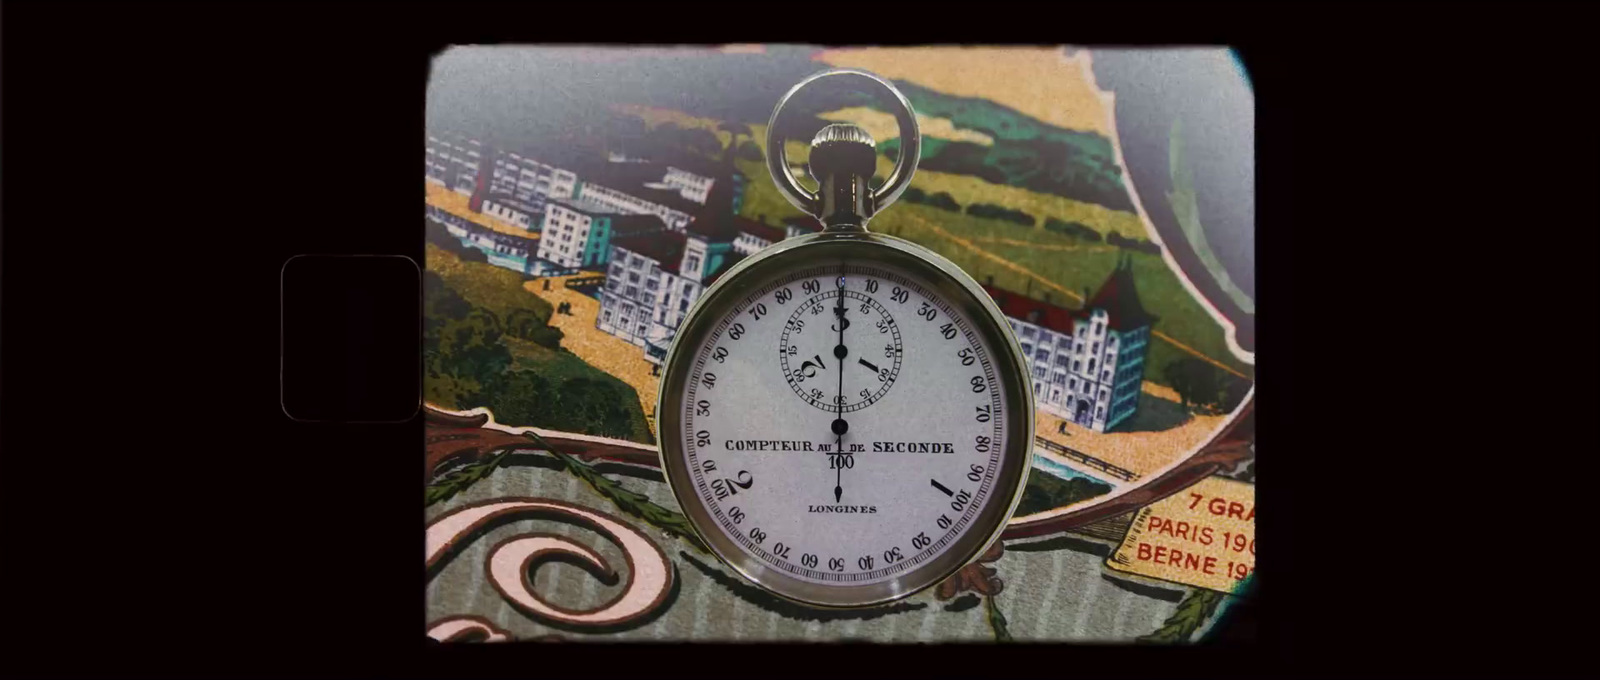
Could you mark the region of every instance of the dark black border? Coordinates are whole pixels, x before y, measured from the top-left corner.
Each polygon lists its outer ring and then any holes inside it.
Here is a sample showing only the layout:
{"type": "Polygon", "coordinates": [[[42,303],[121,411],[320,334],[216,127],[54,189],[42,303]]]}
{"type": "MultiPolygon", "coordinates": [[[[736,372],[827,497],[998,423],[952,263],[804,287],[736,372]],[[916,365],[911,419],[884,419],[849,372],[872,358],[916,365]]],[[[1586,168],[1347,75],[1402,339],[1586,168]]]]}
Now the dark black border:
{"type": "Polygon", "coordinates": [[[0,560],[7,619],[18,623],[3,663],[25,675],[685,675],[1244,676],[1452,673],[1543,675],[1569,670],[1552,652],[1575,648],[1587,609],[1570,601],[1590,586],[1561,563],[1564,547],[1535,538],[1537,527],[1576,521],[1558,502],[1587,495],[1560,472],[1533,483],[1519,458],[1574,464],[1593,443],[1557,425],[1591,418],[1593,305],[1593,108],[1580,97],[1592,79],[1576,7],[1527,5],[870,6],[785,23],[745,7],[592,5],[588,21],[538,6],[10,4],[3,7],[3,219],[0,364],[0,510],[7,550],[0,560]],[[1272,455],[1262,473],[1263,580],[1247,616],[1259,616],[1259,643],[1179,649],[1042,646],[828,647],[673,645],[605,649],[531,644],[430,649],[422,640],[416,497],[419,470],[393,456],[418,445],[421,424],[354,426],[292,424],[276,405],[276,275],[286,257],[303,252],[421,254],[415,155],[429,55],[451,42],[887,42],[923,43],[1236,44],[1259,97],[1259,437],[1272,455]],[[1492,334],[1503,319],[1526,319],[1520,343],[1492,334]],[[1341,559],[1317,551],[1331,542],[1361,546],[1341,559]],[[1485,348],[1511,342],[1502,365],[1485,348]]]}

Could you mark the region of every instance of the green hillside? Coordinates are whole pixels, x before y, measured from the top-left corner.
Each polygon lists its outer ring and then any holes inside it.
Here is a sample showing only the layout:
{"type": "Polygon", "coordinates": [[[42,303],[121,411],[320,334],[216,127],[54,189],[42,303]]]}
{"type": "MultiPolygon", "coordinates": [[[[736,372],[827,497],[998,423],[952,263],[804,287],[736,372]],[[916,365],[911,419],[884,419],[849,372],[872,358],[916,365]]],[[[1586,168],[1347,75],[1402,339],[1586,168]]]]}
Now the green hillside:
{"type": "MultiPolygon", "coordinates": [[[[1032,227],[902,201],[872,220],[870,228],[918,243],[947,257],[980,282],[992,278],[993,285],[1044,299],[1047,292],[1054,303],[1075,309],[1080,302],[982,254],[992,254],[1081,296],[1085,288],[1095,290],[1106,280],[1123,250],[1098,242],[1082,240],[1044,229],[1042,219],[1032,227]],[[965,247],[940,231],[980,246],[981,252],[965,247]]],[[[1254,368],[1235,359],[1227,347],[1223,330],[1187,291],[1158,255],[1133,252],[1133,269],[1145,309],[1161,318],[1154,328],[1249,376],[1254,368]]],[[[783,198],[760,163],[740,161],[740,171],[759,179],[748,183],[742,212],[747,216],[765,215],[770,224],[785,216],[802,214],[783,198]]],[[[1063,203],[1053,213],[1106,233],[1145,236],[1135,215],[1076,203],[1077,212],[1068,212],[1074,205],[1063,203]]],[[[1145,379],[1166,385],[1165,366],[1189,354],[1159,340],[1151,342],[1145,379]]],[[[955,183],[944,176],[927,184],[949,188],[955,183]]],[[[919,172],[912,185],[922,187],[924,173],[919,172]]],[[[955,191],[958,203],[972,198],[955,191]]]]}
{"type": "Polygon", "coordinates": [[[490,407],[499,423],[516,426],[532,426],[625,439],[643,443],[654,443],[636,393],[630,385],[594,367],[560,346],[561,330],[546,325],[552,311],[550,304],[522,289],[522,275],[485,263],[468,261],[430,242],[426,247],[427,268],[424,275],[424,330],[425,400],[450,409],[490,407]]]}
{"type": "MultiPolygon", "coordinates": [[[[1103,283],[1124,251],[1105,242],[1113,233],[1132,240],[1149,238],[1135,213],[963,174],[927,171],[921,163],[911,185],[927,194],[947,193],[961,209],[954,211],[903,200],[873,220],[870,228],[914,241],[947,257],[979,281],[991,280],[1001,288],[1027,293],[1073,309],[1082,303],[1078,298],[1051,288],[1006,264],[1024,269],[1081,297],[1087,287],[1091,293],[1103,283]],[[1035,220],[1032,227],[967,212],[977,202],[1025,212],[1035,220]],[[1100,235],[1100,239],[1088,239],[1044,228],[1047,219],[1082,225],[1100,235]]],[[[1222,330],[1156,253],[1132,252],[1134,273],[1145,309],[1160,317],[1155,329],[1249,377],[1254,368],[1232,357],[1222,330]]],[[[748,178],[741,214],[773,224],[801,213],[784,199],[770,179],[764,160],[738,158],[735,167],[748,178]]],[[[1159,339],[1151,340],[1145,379],[1170,387],[1167,366],[1192,355],[1159,339]]],[[[718,121],[694,118],[680,112],[656,111],[646,125],[672,124],[712,132],[718,121]]],[[[1000,130],[1017,138],[1049,132],[1043,124],[1025,125],[1024,117],[1006,119],[1000,130]]],[[[801,165],[808,155],[805,144],[790,139],[785,145],[790,164],[801,165]]],[[[766,126],[750,125],[751,137],[765,157],[766,126]]],[[[878,178],[888,175],[894,161],[879,155],[878,178]]],[[[987,115],[1000,116],[1010,109],[969,105],[971,110],[988,111],[987,115]]],[[[716,136],[726,146],[733,137],[724,131],[716,136]]],[[[859,102],[830,102],[830,106],[863,105],[859,102]]],[[[812,183],[801,174],[802,185],[812,183]]]]}

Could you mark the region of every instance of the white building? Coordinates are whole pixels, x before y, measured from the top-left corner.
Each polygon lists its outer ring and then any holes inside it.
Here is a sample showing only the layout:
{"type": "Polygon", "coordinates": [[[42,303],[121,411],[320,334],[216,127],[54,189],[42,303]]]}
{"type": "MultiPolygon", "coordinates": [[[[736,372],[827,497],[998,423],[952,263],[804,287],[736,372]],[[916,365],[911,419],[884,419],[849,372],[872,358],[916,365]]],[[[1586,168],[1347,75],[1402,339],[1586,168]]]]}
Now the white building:
{"type": "MultiPolygon", "coordinates": [[[[666,165],[646,159],[612,152],[609,156],[609,169],[620,170],[644,183],[645,187],[669,189],[677,193],[686,199],[702,205],[706,203],[715,181],[713,177],[681,168],[666,165]]],[[[618,184],[630,184],[635,183],[630,181],[618,184]]]]}
{"type": "Polygon", "coordinates": [[[652,214],[660,217],[669,228],[682,231],[692,219],[688,212],[656,202],[649,201],[634,195],[585,180],[577,183],[576,196],[591,203],[614,212],[625,214],[652,214]]]}
{"type": "Polygon", "coordinates": [[[1150,329],[1157,318],[1147,313],[1141,306],[1131,272],[1131,259],[1119,263],[1097,293],[1080,309],[1072,310],[1005,290],[984,286],[1012,324],[1030,368],[1036,405],[1067,420],[1103,433],[1129,418],[1138,407],[1150,329]]]}
{"type": "Polygon", "coordinates": [[[679,189],[682,195],[686,198],[701,204],[706,202],[715,180],[711,178],[668,165],[662,184],[679,189]]]}
{"type": "Polygon", "coordinates": [[[427,205],[425,214],[427,218],[441,223],[449,234],[459,239],[462,245],[476,248],[484,253],[489,263],[526,274],[537,274],[536,260],[532,258],[538,242],[532,235],[526,237],[500,233],[432,205],[427,205]]]}
{"type": "Polygon", "coordinates": [[[426,179],[448,187],[461,194],[470,196],[476,188],[479,171],[483,161],[483,144],[478,140],[457,134],[442,133],[427,135],[427,141],[425,145],[426,179]]]}
{"type": "Polygon", "coordinates": [[[584,200],[553,198],[547,202],[538,246],[537,257],[562,267],[575,269],[602,266],[609,260],[611,253],[610,243],[613,237],[649,233],[664,230],[664,225],[656,215],[630,215],[584,200]]]}
{"type": "Polygon", "coordinates": [[[765,224],[764,219],[759,218],[755,220],[741,217],[734,217],[733,222],[738,234],[732,245],[733,251],[746,256],[753,254],[761,249],[788,237],[786,230],[781,228],[765,224]]]}
{"type": "Polygon", "coordinates": [[[525,204],[532,210],[534,223],[531,227],[537,227],[537,221],[542,215],[544,201],[550,196],[554,175],[558,172],[557,168],[515,152],[495,152],[489,188],[490,193],[510,196],[525,204]]]}
{"type": "Polygon", "coordinates": [[[613,238],[611,260],[605,287],[600,292],[601,310],[595,324],[601,330],[645,348],[648,360],[660,363],[687,311],[709,285],[744,256],[734,250],[724,229],[697,228],[701,223],[697,222],[686,231],[669,231],[613,238]]]}
{"type": "Polygon", "coordinates": [[[511,196],[496,194],[492,194],[484,198],[481,207],[481,212],[520,227],[526,230],[537,230],[540,219],[539,215],[540,210],[531,205],[511,196]]]}

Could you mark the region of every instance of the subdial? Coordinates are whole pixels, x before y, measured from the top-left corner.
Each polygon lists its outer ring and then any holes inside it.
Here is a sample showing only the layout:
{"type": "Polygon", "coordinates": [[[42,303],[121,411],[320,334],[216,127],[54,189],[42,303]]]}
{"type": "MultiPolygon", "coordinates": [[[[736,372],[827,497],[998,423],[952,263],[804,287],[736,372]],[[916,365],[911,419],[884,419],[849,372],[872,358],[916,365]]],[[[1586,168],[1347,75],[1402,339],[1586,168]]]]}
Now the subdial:
{"type": "Polygon", "coordinates": [[[900,330],[888,310],[867,294],[856,291],[836,289],[820,293],[804,301],[788,319],[781,334],[779,352],[783,373],[790,386],[801,399],[821,410],[834,413],[849,413],[872,405],[889,391],[900,371],[903,354],[900,330]],[[841,294],[845,298],[842,313],[838,308],[841,294]]]}

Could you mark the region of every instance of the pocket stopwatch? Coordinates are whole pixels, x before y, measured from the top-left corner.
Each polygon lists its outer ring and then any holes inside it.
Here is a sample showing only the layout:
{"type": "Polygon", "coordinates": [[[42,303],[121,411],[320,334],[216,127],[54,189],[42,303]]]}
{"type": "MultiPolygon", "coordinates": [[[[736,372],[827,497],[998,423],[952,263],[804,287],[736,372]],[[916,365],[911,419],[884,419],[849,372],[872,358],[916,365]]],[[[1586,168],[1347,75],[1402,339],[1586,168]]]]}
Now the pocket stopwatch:
{"type": "Polygon", "coordinates": [[[657,410],[663,468],[675,497],[704,543],[738,574],[778,596],[820,607],[861,607],[900,599],[937,584],[982,554],[1000,535],[1021,497],[1033,454],[1034,404],[1024,358],[1007,320],[981,286],[944,257],[911,242],[866,230],[867,220],[893,202],[908,185],[921,153],[915,114],[904,96],[887,81],[859,70],[829,70],[798,83],[776,105],[768,129],[768,167],[778,188],[792,204],[821,221],[821,232],[781,241],[737,263],[703,294],[681,324],[665,364],[657,410]],[[852,79],[886,92],[896,107],[902,145],[895,167],[879,189],[869,187],[877,156],[873,138],[857,125],[828,124],[812,140],[808,168],[819,189],[812,193],[794,178],[785,155],[779,116],[798,93],[823,78],[852,79]]]}

